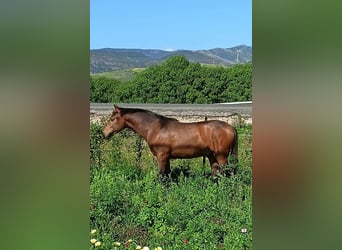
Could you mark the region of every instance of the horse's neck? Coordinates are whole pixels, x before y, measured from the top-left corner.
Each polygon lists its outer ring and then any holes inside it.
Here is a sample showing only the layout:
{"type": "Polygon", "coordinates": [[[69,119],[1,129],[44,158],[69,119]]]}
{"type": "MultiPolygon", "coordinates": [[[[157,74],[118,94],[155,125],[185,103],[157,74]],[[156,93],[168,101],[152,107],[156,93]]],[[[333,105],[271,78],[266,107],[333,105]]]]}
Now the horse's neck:
{"type": "Polygon", "coordinates": [[[151,127],[151,125],[155,120],[150,117],[147,117],[141,114],[137,113],[133,114],[126,114],[125,117],[126,122],[126,126],[131,129],[142,137],[146,140],[147,138],[148,133],[151,127]]]}

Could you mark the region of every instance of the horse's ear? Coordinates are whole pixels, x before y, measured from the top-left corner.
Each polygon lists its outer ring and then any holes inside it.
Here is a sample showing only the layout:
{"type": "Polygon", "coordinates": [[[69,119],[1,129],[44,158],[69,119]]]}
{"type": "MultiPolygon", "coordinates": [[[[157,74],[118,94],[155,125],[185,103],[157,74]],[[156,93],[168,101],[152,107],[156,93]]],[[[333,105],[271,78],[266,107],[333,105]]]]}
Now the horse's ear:
{"type": "Polygon", "coordinates": [[[116,113],[120,113],[120,109],[115,103],[114,105],[114,110],[116,113]]]}

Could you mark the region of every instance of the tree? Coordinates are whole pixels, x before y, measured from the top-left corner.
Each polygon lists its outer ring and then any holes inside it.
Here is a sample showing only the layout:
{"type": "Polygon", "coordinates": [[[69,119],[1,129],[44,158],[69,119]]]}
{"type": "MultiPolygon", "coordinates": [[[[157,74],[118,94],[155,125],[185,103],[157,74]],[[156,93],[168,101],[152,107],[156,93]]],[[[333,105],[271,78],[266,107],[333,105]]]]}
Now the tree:
{"type": "Polygon", "coordinates": [[[104,103],[108,102],[112,102],[115,97],[116,90],[117,88],[121,83],[120,81],[112,78],[108,78],[104,77],[95,78],[91,77],[90,88],[90,101],[93,102],[97,102],[99,103],[104,102],[104,103]]]}
{"type": "Polygon", "coordinates": [[[176,55],[167,59],[163,64],[151,66],[137,74],[133,80],[129,82],[122,82],[118,80],[103,77],[97,78],[91,78],[91,82],[90,89],[92,102],[116,102],[157,103],[201,103],[205,104],[225,102],[242,101],[248,101],[252,100],[252,64],[241,64],[228,67],[221,67],[203,66],[198,63],[191,63],[183,56],[176,55]]]}

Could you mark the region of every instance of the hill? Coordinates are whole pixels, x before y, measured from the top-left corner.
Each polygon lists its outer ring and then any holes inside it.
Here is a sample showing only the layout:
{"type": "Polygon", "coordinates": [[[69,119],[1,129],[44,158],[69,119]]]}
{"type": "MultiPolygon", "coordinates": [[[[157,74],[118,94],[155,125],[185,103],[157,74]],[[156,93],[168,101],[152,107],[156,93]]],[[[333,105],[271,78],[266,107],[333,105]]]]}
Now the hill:
{"type": "Polygon", "coordinates": [[[184,50],[168,51],[152,49],[115,49],[111,48],[97,49],[90,50],[90,71],[92,74],[131,68],[144,68],[155,64],[159,64],[166,60],[169,57],[173,55],[183,55],[191,62],[210,64],[231,65],[237,63],[244,63],[252,61],[252,47],[243,45],[230,48],[218,48],[207,50],[184,50]]]}

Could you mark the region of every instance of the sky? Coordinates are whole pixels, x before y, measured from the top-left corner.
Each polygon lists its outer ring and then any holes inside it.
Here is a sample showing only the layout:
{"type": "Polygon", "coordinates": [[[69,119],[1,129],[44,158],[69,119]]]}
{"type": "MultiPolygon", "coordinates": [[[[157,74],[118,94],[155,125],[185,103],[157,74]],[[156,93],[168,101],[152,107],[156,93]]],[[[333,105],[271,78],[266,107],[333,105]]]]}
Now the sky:
{"type": "Polygon", "coordinates": [[[252,46],[252,0],[163,0],[90,0],[90,49],[109,48],[129,48],[150,49],[175,50],[181,49],[194,50],[221,48],[229,48],[240,45],[245,45],[252,46]]]}

